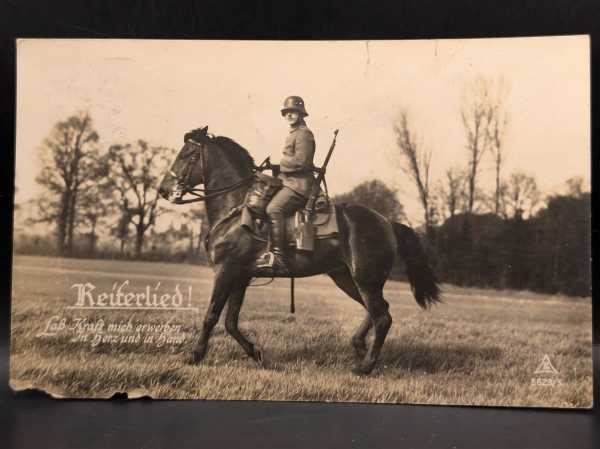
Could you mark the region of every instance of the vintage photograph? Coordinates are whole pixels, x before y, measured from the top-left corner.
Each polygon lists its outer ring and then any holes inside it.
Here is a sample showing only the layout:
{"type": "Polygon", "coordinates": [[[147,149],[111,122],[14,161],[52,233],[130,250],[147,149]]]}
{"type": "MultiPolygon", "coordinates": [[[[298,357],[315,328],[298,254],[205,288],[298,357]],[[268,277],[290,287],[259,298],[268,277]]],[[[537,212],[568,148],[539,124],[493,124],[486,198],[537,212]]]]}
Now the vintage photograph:
{"type": "Polygon", "coordinates": [[[17,127],[12,288],[10,384],[14,390],[40,389],[57,398],[108,398],[120,392],[131,398],[305,401],[576,408],[592,408],[590,46],[588,36],[545,37],[392,41],[231,41],[82,39],[22,39],[17,41],[17,127]]]}

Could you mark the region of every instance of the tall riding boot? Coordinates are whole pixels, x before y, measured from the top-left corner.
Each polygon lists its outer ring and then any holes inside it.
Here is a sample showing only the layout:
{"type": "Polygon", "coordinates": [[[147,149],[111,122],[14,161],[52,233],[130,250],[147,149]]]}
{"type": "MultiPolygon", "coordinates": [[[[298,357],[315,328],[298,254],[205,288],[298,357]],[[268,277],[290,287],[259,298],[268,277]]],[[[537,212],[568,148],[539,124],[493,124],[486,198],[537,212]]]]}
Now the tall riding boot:
{"type": "Polygon", "coordinates": [[[270,225],[270,233],[271,250],[274,255],[273,268],[274,273],[280,275],[285,275],[289,273],[289,270],[286,263],[285,252],[286,245],[285,238],[285,219],[282,217],[272,218],[270,225]]]}
{"type": "Polygon", "coordinates": [[[280,276],[289,274],[285,259],[285,220],[282,216],[281,218],[272,218],[269,222],[269,247],[267,252],[260,256],[260,257],[257,261],[257,267],[265,271],[264,275],[280,275],[280,276]]]}

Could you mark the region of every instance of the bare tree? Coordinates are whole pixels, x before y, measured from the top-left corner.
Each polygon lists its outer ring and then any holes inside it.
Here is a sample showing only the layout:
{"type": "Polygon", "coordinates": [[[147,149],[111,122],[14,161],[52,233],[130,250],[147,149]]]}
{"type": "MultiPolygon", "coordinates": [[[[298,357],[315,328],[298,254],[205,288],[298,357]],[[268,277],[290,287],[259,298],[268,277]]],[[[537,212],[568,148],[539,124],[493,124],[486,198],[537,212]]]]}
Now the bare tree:
{"type": "Polygon", "coordinates": [[[127,197],[125,197],[120,199],[121,203],[116,203],[119,211],[118,218],[116,222],[110,231],[111,235],[117,237],[119,241],[119,251],[120,257],[123,257],[125,252],[125,247],[128,240],[130,230],[131,218],[131,212],[128,203],[127,197]]]}
{"type": "Polygon", "coordinates": [[[504,161],[504,148],[503,144],[508,122],[508,116],[505,105],[506,98],[509,90],[506,81],[501,77],[489,82],[490,86],[487,109],[487,115],[486,119],[489,145],[494,161],[495,177],[494,205],[493,212],[498,215],[500,214],[500,203],[502,194],[501,189],[501,171],[504,161]]]}
{"type": "Polygon", "coordinates": [[[490,146],[490,140],[491,134],[489,130],[490,125],[489,120],[490,102],[492,97],[491,92],[491,83],[489,79],[482,77],[478,77],[471,84],[466,86],[463,95],[461,109],[461,117],[466,133],[468,159],[467,182],[467,213],[473,213],[476,194],[477,182],[481,160],[483,156],[490,146]]]}
{"type": "Polygon", "coordinates": [[[439,202],[439,208],[444,218],[450,218],[455,216],[464,207],[465,191],[465,173],[457,167],[453,167],[446,171],[444,180],[438,183],[436,196],[439,202]]]}
{"type": "Polygon", "coordinates": [[[98,228],[107,224],[107,221],[114,212],[114,203],[111,202],[111,193],[108,183],[99,181],[91,185],[82,192],[79,203],[81,212],[78,218],[78,224],[82,229],[87,230],[86,234],[88,239],[88,244],[87,251],[91,256],[95,255],[98,238],[98,228]]]}
{"type": "Polygon", "coordinates": [[[508,182],[500,188],[503,194],[501,198],[501,214],[506,218],[513,218],[531,216],[535,208],[539,203],[541,199],[541,195],[534,177],[520,172],[511,174],[508,182]]]}
{"type": "Polygon", "coordinates": [[[574,197],[578,198],[582,196],[584,189],[584,182],[582,177],[577,176],[570,178],[566,181],[567,187],[567,194],[574,197]]]}
{"type": "Polygon", "coordinates": [[[107,161],[109,174],[108,181],[113,188],[121,211],[121,221],[118,227],[118,233],[121,239],[121,250],[123,249],[124,239],[127,234],[129,223],[135,227],[135,256],[140,257],[142,253],[145,232],[154,225],[156,219],[162,212],[158,206],[158,184],[175,151],[163,147],[151,146],[143,140],[138,140],[135,144],[115,145],[110,147],[107,161]]]}
{"type": "Polygon", "coordinates": [[[407,112],[403,110],[399,113],[397,121],[393,124],[398,147],[406,165],[401,165],[402,169],[412,180],[416,186],[423,211],[427,235],[431,236],[434,212],[432,208],[430,185],[430,171],[432,154],[432,150],[423,149],[423,145],[419,142],[417,134],[411,127],[409,121],[407,112]]]}
{"type": "Polygon", "coordinates": [[[100,173],[98,169],[98,154],[96,144],[99,138],[97,133],[93,128],[91,119],[88,113],[78,113],[56,124],[48,136],[44,141],[40,152],[41,172],[36,178],[36,182],[46,188],[46,192],[42,194],[38,203],[40,207],[40,221],[55,222],[57,227],[56,235],[57,241],[57,249],[60,254],[72,254],[74,233],[77,222],[78,201],[81,193],[88,186],[94,183],[100,173]]]}

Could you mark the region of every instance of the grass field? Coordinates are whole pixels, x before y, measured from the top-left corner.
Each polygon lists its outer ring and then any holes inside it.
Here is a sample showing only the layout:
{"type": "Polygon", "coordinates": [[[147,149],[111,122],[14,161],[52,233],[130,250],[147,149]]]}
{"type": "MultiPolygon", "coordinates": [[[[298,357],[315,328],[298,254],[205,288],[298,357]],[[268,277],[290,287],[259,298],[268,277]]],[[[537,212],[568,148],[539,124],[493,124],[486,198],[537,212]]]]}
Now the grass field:
{"type": "Polygon", "coordinates": [[[575,299],[518,292],[466,289],[444,286],[444,303],[425,313],[418,308],[406,283],[388,282],[385,292],[394,322],[383,349],[379,364],[371,376],[362,378],[349,373],[355,361],[349,340],[363,318],[363,309],[335,287],[326,276],[296,280],[296,315],[289,316],[289,280],[279,280],[265,287],[249,288],[240,319],[240,329],[264,350],[268,361],[266,368],[257,366],[225,331],[221,322],[215,329],[207,358],[200,366],[189,365],[185,359],[193,343],[192,334],[201,323],[211,290],[212,274],[209,268],[185,265],[14,256],[11,349],[11,385],[16,389],[40,387],[55,395],[69,397],[108,397],[117,392],[127,392],[132,396],[149,395],[156,398],[337,401],[516,406],[591,407],[592,394],[591,298],[575,299]],[[115,282],[130,281],[129,290],[139,292],[161,280],[160,291],[172,291],[176,283],[185,291],[192,286],[192,307],[199,310],[70,310],[76,299],[72,284],[90,282],[96,286],[96,291],[110,292],[115,282]],[[79,318],[81,323],[131,323],[132,328],[143,323],[142,340],[119,340],[126,335],[132,335],[131,329],[105,327],[101,335],[114,334],[114,342],[79,341],[67,330],[79,318]],[[181,341],[143,340],[149,325],[169,324],[181,341]],[[67,329],[51,331],[54,336],[44,336],[49,318],[66,319],[67,329]],[[546,354],[558,373],[535,373],[546,354]]]}

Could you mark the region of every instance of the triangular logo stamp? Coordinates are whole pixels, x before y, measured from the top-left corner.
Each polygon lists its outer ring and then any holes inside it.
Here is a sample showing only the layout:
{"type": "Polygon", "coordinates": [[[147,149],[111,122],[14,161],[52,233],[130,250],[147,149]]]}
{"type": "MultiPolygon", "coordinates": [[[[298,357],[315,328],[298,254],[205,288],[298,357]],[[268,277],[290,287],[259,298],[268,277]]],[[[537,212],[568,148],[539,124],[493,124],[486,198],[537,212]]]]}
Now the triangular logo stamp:
{"type": "Polygon", "coordinates": [[[559,374],[558,370],[553,366],[548,355],[546,353],[543,357],[541,362],[535,371],[534,374],[559,374]]]}

